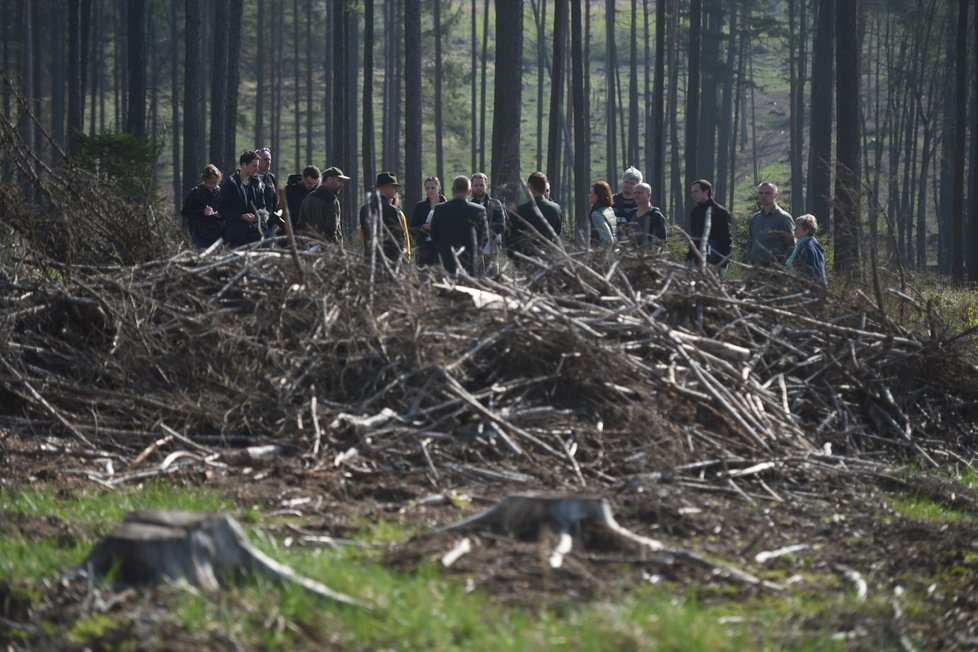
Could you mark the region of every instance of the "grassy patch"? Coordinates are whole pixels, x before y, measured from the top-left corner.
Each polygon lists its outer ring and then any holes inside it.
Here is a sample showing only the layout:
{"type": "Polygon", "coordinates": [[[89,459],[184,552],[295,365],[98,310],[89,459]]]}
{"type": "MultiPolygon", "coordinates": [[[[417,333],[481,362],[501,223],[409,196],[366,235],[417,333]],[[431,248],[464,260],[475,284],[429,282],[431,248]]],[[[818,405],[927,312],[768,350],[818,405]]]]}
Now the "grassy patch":
{"type": "Polygon", "coordinates": [[[911,495],[892,498],[890,504],[895,513],[906,520],[931,524],[954,524],[973,519],[971,515],[951,508],[927,497],[911,495]]]}

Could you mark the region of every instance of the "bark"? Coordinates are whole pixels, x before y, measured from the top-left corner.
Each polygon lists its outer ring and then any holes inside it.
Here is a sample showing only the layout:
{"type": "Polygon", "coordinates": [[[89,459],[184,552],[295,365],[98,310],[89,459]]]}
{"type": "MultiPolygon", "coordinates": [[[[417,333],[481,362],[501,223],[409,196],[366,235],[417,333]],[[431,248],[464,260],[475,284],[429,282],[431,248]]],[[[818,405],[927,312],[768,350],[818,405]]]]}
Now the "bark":
{"type": "Polygon", "coordinates": [[[301,71],[300,60],[300,51],[301,41],[299,37],[300,23],[300,11],[299,0],[293,0],[292,4],[293,12],[293,26],[291,31],[292,53],[291,72],[293,77],[294,99],[294,118],[293,127],[294,149],[294,169],[301,169],[302,165],[301,156],[301,141],[302,137],[301,118],[302,99],[301,94],[303,90],[300,80],[301,71]]]}
{"type": "Polygon", "coordinates": [[[517,200],[516,190],[520,183],[520,151],[522,86],[523,26],[523,9],[520,4],[502,0],[496,0],[496,64],[494,84],[494,101],[492,143],[492,169],[491,178],[498,196],[510,202],[517,200]]]}
{"type": "Polygon", "coordinates": [[[590,152],[588,143],[586,122],[588,113],[588,103],[584,83],[585,74],[583,50],[582,17],[581,3],[571,2],[571,21],[572,93],[575,159],[574,172],[574,191],[571,196],[575,201],[576,233],[575,231],[577,245],[586,245],[589,241],[589,215],[586,200],[590,182],[589,175],[590,152]]]}
{"type": "Polygon", "coordinates": [[[442,39],[441,2],[437,0],[433,3],[434,43],[434,80],[435,84],[434,103],[435,147],[436,165],[436,173],[439,179],[444,179],[443,122],[442,53],[442,39]]]}
{"type": "Polygon", "coordinates": [[[255,39],[256,55],[255,64],[256,86],[255,111],[254,140],[257,146],[262,146],[265,136],[264,132],[265,110],[265,66],[267,43],[267,39],[265,31],[266,15],[266,0],[257,0],[257,17],[255,31],[255,39]]]}
{"type": "Polygon", "coordinates": [[[971,229],[971,256],[968,262],[968,273],[970,281],[978,281],[978,227],[978,127],[975,126],[978,122],[975,118],[978,104],[978,15],[972,22],[974,26],[974,43],[975,49],[972,61],[973,68],[972,73],[972,104],[971,141],[969,199],[968,205],[971,229]]]}
{"type": "Polygon", "coordinates": [[[490,4],[489,0],[484,0],[483,36],[481,58],[481,103],[479,109],[480,115],[479,148],[479,163],[478,170],[482,171],[486,169],[486,134],[487,112],[487,83],[489,19],[490,4]]]}
{"type": "Polygon", "coordinates": [[[541,0],[539,8],[535,0],[530,0],[535,22],[537,44],[537,59],[536,64],[537,70],[536,131],[536,161],[535,170],[543,170],[543,128],[545,73],[547,66],[545,62],[546,57],[545,40],[545,17],[546,0],[541,0]]]}
{"type": "Polygon", "coordinates": [[[666,72],[665,63],[665,54],[666,0],[656,0],[655,45],[655,67],[652,102],[651,147],[649,168],[651,173],[651,183],[653,187],[653,201],[664,202],[665,198],[665,176],[664,172],[665,156],[665,117],[664,104],[665,98],[664,84],[666,72]]]}
{"type": "Polygon", "coordinates": [[[83,131],[83,112],[84,98],[82,86],[81,47],[81,22],[82,2],[78,0],[68,0],[67,4],[68,12],[68,51],[67,56],[68,68],[67,72],[68,78],[68,107],[67,132],[69,153],[73,153],[77,150],[78,136],[83,131]]]}
{"type": "Polygon", "coordinates": [[[963,282],[965,277],[964,244],[964,195],[966,184],[964,165],[966,136],[967,131],[966,114],[968,95],[967,91],[968,19],[968,8],[972,0],[959,0],[958,5],[957,36],[955,67],[955,136],[953,159],[953,183],[951,216],[952,240],[952,276],[956,282],[963,282]]]}
{"type": "Polygon", "coordinates": [[[144,137],[146,133],[147,56],[146,51],[146,4],[141,0],[128,0],[127,8],[128,106],[126,113],[126,131],[138,137],[144,137]]]}
{"type": "Polygon", "coordinates": [[[562,188],[561,161],[560,152],[562,116],[561,109],[563,102],[565,70],[568,11],[569,11],[568,0],[554,0],[554,14],[553,37],[554,41],[551,74],[550,115],[547,150],[548,154],[546,172],[553,189],[562,188]]]}
{"type": "MultiPolygon", "coordinates": [[[[230,15],[230,0],[213,0],[214,22],[222,27],[213,31],[211,61],[213,66],[211,76],[210,133],[208,160],[223,170],[225,147],[225,122],[227,118],[227,110],[228,32],[226,28],[230,15]]],[[[187,65],[194,65],[188,61],[187,65]]],[[[131,0],[138,3],[140,0],[131,0]]]]}
{"type": "MultiPolygon", "coordinates": [[[[640,165],[639,132],[639,104],[638,81],[638,42],[637,25],[639,18],[637,0],[632,0],[631,7],[631,18],[629,86],[629,114],[628,137],[628,148],[627,157],[629,164],[640,165]]],[[[644,19],[646,15],[644,13],[640,15],[644,19]]]]}
{"type": "Polygon", "coordinates": [[[374,0],[364,0],[364,7],[363,71],[364,77],[363,81],[362,116],[363,124],[361,146],[361,157],[363,169],[363,177],[365,181],[369,180],[371,173],[375,171],[374,150],[374,144],[373,89],[373,81],[374,21],[374,0]]]}
{"type": "Polygon", "coordinates": [[[796,30],[796,15],[806,4],[805,0],[788,0],[789,18],[789,83],[790,87],[789,146],[791,201],[793,212],[797,215],[804,212],[802,167],[804,114],[804,72],[805,68],[804,37],[798,35],[804,23],[804,16],[797,21],[800,29],[796,30]]]}
{"type": "Polygon", "coordinates": [[[349,153],[346,149],[347,140],[345,130],[348,123],[346,112],[347,106],[347,69],[349,54],[349,38],[346,0],[333,0],[332,7],[332,85],[333,92],[331,140],[332,144],[331,157],[328,164],[338,166],[346,173],[350,173],[349,153]]]}
{"type": "MultiPolygon", "coordinates": [[[[478,143],[476,137],[478,130],[478,107],[477,103],[478,93],[478,76],[477,72],[478,56],[477,25],[477,0],[471,0],[471,81],[471,100],[470,117],[471,123],[470,130],[471,158],[470,169],[476,170],[478,163],[478,143]]],[[[445,185],[446,179],[440,178],[445,185]]]]}
{"type": "Polygon", "coordinates": [[[810,96],[811,110],[811,143],[809,169],[810,180],[807,195],[811,212],[829,233],[832,226],[831,201],[831,170],[833,81],[834,77],[833,66],[834,20],[832,0],[818,0],[818,17],[813,51],[812,80],[810,96]]]}
{"type": "Polygon", "coordinates": [[[617,154],[617,129],[616,114],[617,108],[615,97],[617,84],[615,73],[618,67],[617,50],[615,40],[616,4],[615,0],[606,0],[605,7],[606,41],[607,45],[606,74],[607,83],[605,89],[607,93],[606,102],[607,129],[605,134],[607,171],[606,177],[613,190],[617,190],[617,186],[620,175],[617,154]]]}
{"type": "Polygon", "coordinates": [[[723,0],[705,0],[703,7],[705,11],[701,38],[700,73],[701,82],[696,140],[697,150],[695,164],[697,178],[706,178],[715,181],[716,171],[715,155],[718,114],[718,93],[721,62],[720,53],[720,44],[722,40],[723,0]]]}
{"type": "Polygon", "coordinates": [[[21,50],[20,55],[21,92],[26,104],[19,106],[18,125],[18,130],[27,150],[33,150],[34,145],[33,141],[34,135],[33,125],[30,116],[30,111],[33,92],[33,75],[34,69],[33,62],[34,16],[32,0],[23,0],[20,9],[19,21],[21,50]]]}
{"type": "Polygon", "coordinates": [[[405,206],[412,207],[421,199],[422,167],[423,161],[421,123],[422,118],[421,95],[421,0],[404,0],[404,39],[405,55],[404,59],[405,99],[405,206]]]}
{"type": "MultiPolygon", "coordinates": [[[[179,41],[178,6],[180,0],[170,0],[169,13],[169,54],[171,95],[171,116],[170,133],[173,179],[173,196],[176,210],[179,211],[182,205],[183,193],[183,187],[181,181],[181,170],[180,106],[179,49],[178,45],[179,41]]],[[[221,172],[226,172],[223,168],[221,172]]]]}
{"type": "Polygon", "coordinates": [[[840,0],[836,18],[836,60],[847,64],[838,68],[836,79],[837,117],[835,210],[836,218],[834,234],[834,270],[855,280],[859,275],[860,245],[861,236],[860,199],[862,194],[860,164],[859,110],[860,87],[861,31],[859,23],[861,19],[861,0],[840,0]]]}
{"type": "MultiPolygon", "coordinates": [[[[241,57],[243,0],[231,0],[230,9],[230,19],[228,44],[226,109],[226,117],[223,127],[225,131],[224,139],[224,151],[221,159],[226,167],[220,170],[233,169],[237,156],[237,129],[241,57]]],[[[257,141],[254,146],[262,146],[261,141],[257,141]]],[[[278,159],[273,157],[272,166],[278,159]]]]}
{"type": "Polygon", "coordinates": [[[201,30],[204,8],[202,0],[185,0],[185,52],[184,79],[183,168],[182,177],[184,186],[181,190],[180,198],[196,183],[205,159],[203,113],[200,108],[204,105],[202,68],[192,63],[201,61],[203,55],[203,35],[201,30]]]}
{"type": "MultiPolygon", "coordinates": [[[[51,134],[54,142],[64,150],[65,144],[65,87],[66,83],[65,58],[65,0],[58,0],[54,5],[51,18],[51,35],[50,46],[52,62],[51,73],[52,77],[51,104],[51,134]]],[[[0,6],[0,11],[6,8],[0,6]]],[[[4,115],[10,115],[8,110],[4,115]]]]}
{"type": "Polygon", "coordinates": [[[304,68],[305,72],[305,97],[306,101],[305,116],[305,134],[306,138],[304,154],[296,167],[296,172],[300,172],[304,165],[313,160],[314,106],[313,94],[314,44],[312,32],[312,27],[315,15],[315,6],[313,0],[306,0],[304,16],[305,30],[304,68]]]}
{"type": "Polygon", "coordinates": [[[686,227],[685,212],[685,190],[683,172],[680,154],[680,145],[678,123],[678,107],[679,53],[677,0],[669,0],[669,50],[670,54],[669,73],[670,80],[667,104],[667,115],[669,115],[670,147],[670,164],[672,185],[673,223],[682,227],[686,227]]]}
{"type": "Polygon", "coordinates": [[[730,0],[730,26],[727,44],[727,55],[721,79],[722,89],[722,100],[718,123],[717,150],[718,148],[715,182],[715,193],[716,201],[722,205],[727,206],[732,205],[733,185],[728,185],[727,180],[730,176],[731,165],[730,150],[730,144],[733,117],[734,69],[737,47],[737,21],[738,5],[737,0],[730,0]],[[730,196],[728,200],[728,191],[730,196]]]}
{"type": "MultiPolygon", "coordinates": [[[[698,172],[697,158],[698,150],[698,123],[699,119],[701,27],[702,0],[691,0],[689,18],[690,22],[688,47],[689,51],[688,77],[686,93],[685,152],[684,189],[689,189],[694,181],[701,176],[698,172]]],[[[689,210],[683,210],[684,225],[687,221],[689,210]]]]}

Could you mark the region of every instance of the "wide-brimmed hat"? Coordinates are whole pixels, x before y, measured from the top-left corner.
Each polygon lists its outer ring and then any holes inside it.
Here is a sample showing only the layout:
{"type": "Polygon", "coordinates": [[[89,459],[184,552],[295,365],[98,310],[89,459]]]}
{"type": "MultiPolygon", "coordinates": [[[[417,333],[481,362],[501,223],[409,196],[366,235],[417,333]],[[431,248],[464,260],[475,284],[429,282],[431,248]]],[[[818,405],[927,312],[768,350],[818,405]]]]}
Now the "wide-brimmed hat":
{"type": "Polygon", "coordinates": [[[376,178],[375,188],[384,185],[392,185],[398,187],[402,186],[397,180],[395,173],[387,171],[379,173],[376,178]]]}
{"type": "Polygon", "coordinates": [[[343,174],[342,170],[337,167],[333,166],[323,171],[322,176],[324,180],[331,177],[336,177],[344,181],[350,181],[351,178],[343,174]]]}

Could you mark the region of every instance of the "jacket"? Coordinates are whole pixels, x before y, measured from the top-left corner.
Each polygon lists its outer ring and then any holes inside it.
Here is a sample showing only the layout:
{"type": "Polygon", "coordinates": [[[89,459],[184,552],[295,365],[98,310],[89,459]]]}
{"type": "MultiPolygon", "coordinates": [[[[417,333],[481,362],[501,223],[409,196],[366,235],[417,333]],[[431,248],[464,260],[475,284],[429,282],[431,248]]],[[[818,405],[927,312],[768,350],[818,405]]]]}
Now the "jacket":
{"type": "Polygon", "coordinates": [[[302,202],[312,191],[307,190],[303,184],[301,173],[288,176],[286,189],[286,202],[290,218],[292,222],[294,232],[299,233],[302,227],[300,220],[300,214],[302,202]]]}
{"type": "Polygon", "coordinates": [[[747,262],[756,265],[767,265],[777,263],[783,263],[791,253],[795,244],[793,235],[794,227],[794,221],[788,213],[775,204],[767,215],[762,209],[753,215],[750,224],[747,245],[747,262]]]}
{"type": "Polygon", "coordinates": [[[343,241],[340,232],[341,214],[341,208],[338,196],[325,185],[320,185],[317,189],[306,196],[301,205],[299,222],[303,225],[305,236],[318,237],[328,242],[339,243],[343,241]]]}
{"type": "Polygon", "coordinates": [[[258,222],[250,223],[243,220],[242,215],[254,212],[258,209],[270,209],[272,189],[263,183],[254,175],[247,186],[243,184],[238,170],[223,181],[221,185],[221,206],[219,211],[225,221],[223,236],[230,247],[238,247],[261,239],[258,222]]]}
{"type": "Polygon", "coordinates": [[[208,241],[213,242],[222,237],[225,219],[219,213],[212,215],[204,215],[204,210],[207,205],[216,210],[220,209],[221,193],[220,185],[211,190],[204,183],[200,183],[189,191],[184,199],[181,214],[187,221],[190,233],[208,241]]]}
{"type": "Polygon", "coordinates": [[[696,250],[707,252],[706,261],[711,264],[719,264],[726,265],[732,252],[732,217],[725,207],[718,204],[710,197],[707,201],[694,207],[690,215],[690,236],[693,242],[687,253],[686,260],[691,262],[698,260],[696,250]],[[710,217],[710,223],[708,228],[706,221],[708,210],[710,217]]]}
{"type": "Polygon", "coordinates": [[[547,199],[541,195],[533,198],[529,201],[518,206],[515,214],[511,214],[505,236],[506,249],[510,253],[517,252],[532,256],[540,250],[541,238],[551,242],[556,242],[561,231],[563,216],[559,205],[547,199]]]}
{"type": "Polygon", "coordinates": [[[488,240],[488,228],[485,207],[469,201],[464,197],[456,197],[435,207],[431,227],[431,237],[439,253],[443,267],[452,275],[458,271],[454,250],[464,249],[458,255],[458,264],[462,265],[471,276],[481,275],[482,270],[481,255],[484,247],[488,240]]]}
{"type": "Polygon", "coordinates": [[[372,193],[368,202],[361,206],[359,213],[359,220],[365,255],[369,257],[376,213],[380,208],[380,228],[377,236],[381,242],[381,248],[387,260],[396,261],[403,258],[410,260],[411,256],[411,244],[408,235],[408,227],[406,219],[402,211],[377,193],[372,193]]]}

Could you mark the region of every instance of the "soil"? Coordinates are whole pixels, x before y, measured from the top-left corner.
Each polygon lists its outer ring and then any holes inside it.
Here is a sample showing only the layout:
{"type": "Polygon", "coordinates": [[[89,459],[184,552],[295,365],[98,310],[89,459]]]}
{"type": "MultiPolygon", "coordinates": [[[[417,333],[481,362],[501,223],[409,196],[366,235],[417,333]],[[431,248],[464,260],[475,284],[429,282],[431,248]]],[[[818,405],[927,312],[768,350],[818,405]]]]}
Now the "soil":
{"type": "MultiPolygon", "coordinates": [[[[824,474],[815,485],[781,480],[741,482],[737,491],[719,481],[694,486],[678,477],[646,475],[606,495],[620,524],[638,534],[664,542],[668,549],[691,551],[720,565],[740,568],[781,586],[780,596],[858,593],[857,572],[871,598],[885,595],[892,608],[869,612],[818,608],[781,626],[781,642],[787,646],[830,631],[848,638],[847,647],[880,649],[898,647],[908,641],[925,642],[928,649],[962,649],[978,642],[978,512],[978,490],[934,475],[918,473],[910,480],[824,474]],[[962,517],[954,524],[904,519],[892,506],[896,496],[918,496],[949,508],[962,517]],[[801,544],[808,547],[759,563],[757,553],[801,544]]],[[[436,489],[425,475],[392,477],[325,465],[311,466],[309,459],[297,456],[223,469],[188,468],[168,476],[170,482],[222,492],[242,508],[257,506],[264,515],[278,515],[265,530],[276,537],[295,536],[292,523],[313,534],[347,539],[361,523],[384,519],[424,533],[388,549],[386,563],[405,572],[444,555],[467,536],[473,548],[442,572],[465,578],[469,585],[514,605],[572,606],[619,595],[645,583],[665,581],[695,590],[700,604],[716,604],[768,595],[768,590],[673,554],[651,552],[602,535],[575,536],[573,549],[559,569],[547,562],[557,536],[544,528],[537,540],[520,540],[503,533],[486,531],[431,533],[434,528],[461,521],[506,495],[549,488],[447,479],[436,489]]],[[[4,473],[0,486],[8,495],[33,484],[54,487],[65,497],[102,489],[78,471],[99,468],[61,440],[40,451],[36,440],[7,432],[0,441],[4,473]]],[[[0,640],[6,640],[12,623],[23,633],[36,626],[39,618],[67,624],[82,614],[81,599],[87,589],[67,581],[44,590],[43,608],[32,609],[23,585],[0,583],[0,640]]],[[[191,649],[203,642],[179,629],[162,610],[164,588],[121,591],[100,599],[114,601],[111,609],[142,614],[132,622],[132,631],[113,633],[121,639],[166,641],[168,649],[191,649]]],[[[52,537],[67,546],[93,535],[82,526],[50,517],[34,517],[2,512],[0,536],[52,537]]],[[[233,649],[230,642],[207,640],[213,649],[233,649]]]]}

